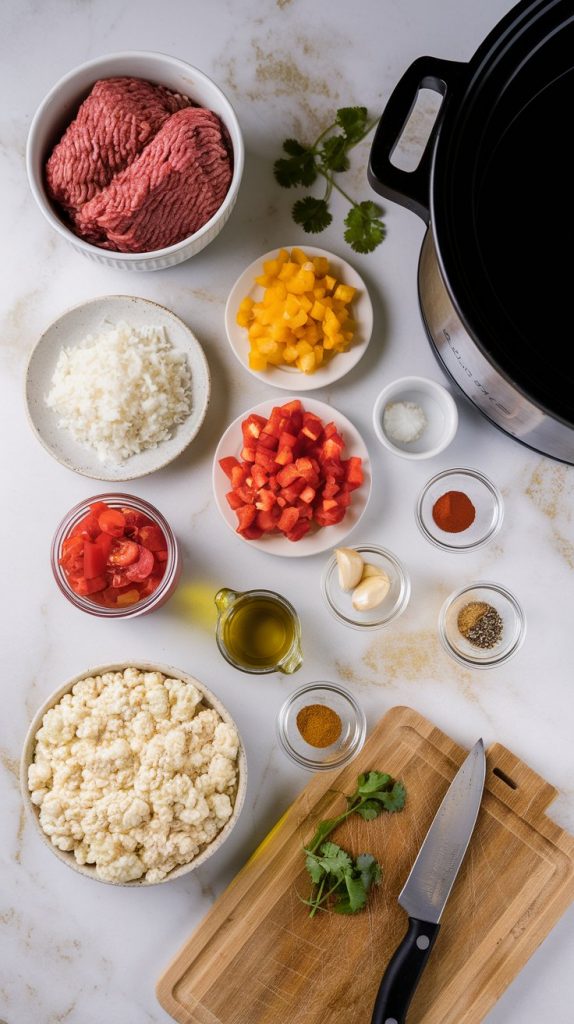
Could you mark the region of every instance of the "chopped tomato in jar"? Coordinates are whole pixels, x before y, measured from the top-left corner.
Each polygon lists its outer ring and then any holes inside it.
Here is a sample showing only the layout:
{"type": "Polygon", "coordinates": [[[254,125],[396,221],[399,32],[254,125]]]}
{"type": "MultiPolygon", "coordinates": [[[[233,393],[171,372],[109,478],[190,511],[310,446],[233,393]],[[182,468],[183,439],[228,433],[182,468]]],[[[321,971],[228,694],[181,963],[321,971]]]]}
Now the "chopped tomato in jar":
{"type": "Polygon", "coordinates": [[[88,513],[74,525],[61,544],[59,563],[73,592],[105,608],[122,608],[131,606],[148,597],[159,585],[167,568],[168,544],[165,534],[159,525],[138,510],[127,507],[116,508],[102,501],[92,503],[88,513]]]}

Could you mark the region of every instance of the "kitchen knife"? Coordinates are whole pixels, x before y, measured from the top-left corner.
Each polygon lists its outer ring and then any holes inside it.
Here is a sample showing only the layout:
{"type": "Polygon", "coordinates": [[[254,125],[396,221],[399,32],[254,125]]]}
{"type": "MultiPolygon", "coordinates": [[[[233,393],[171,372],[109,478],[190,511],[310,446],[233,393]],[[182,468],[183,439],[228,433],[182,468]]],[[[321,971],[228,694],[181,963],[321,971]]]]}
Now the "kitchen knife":
{"type": "Polygon", "coordinates": [[[409,925],[406,935],[393,956],[383,977],[376,999],[371,1024],[405,1024],[407,1011],[438,934],[441,916],[460,868],[476,823],[484,787],[486,762],[483,742],[481,738],[470,752],[454,778],[434,818],[398,900],[409,916],[409,925]]]}

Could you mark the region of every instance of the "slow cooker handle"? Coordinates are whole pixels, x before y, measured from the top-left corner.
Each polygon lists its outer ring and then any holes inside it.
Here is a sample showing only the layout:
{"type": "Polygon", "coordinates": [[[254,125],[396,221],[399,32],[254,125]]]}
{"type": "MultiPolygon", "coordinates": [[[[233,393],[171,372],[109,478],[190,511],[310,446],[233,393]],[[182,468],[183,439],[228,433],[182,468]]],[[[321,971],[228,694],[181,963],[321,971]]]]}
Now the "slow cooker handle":
{"type": "Polygon", "coordinates": [[[368,181],[377,193],[400,204],[420,216],[425,222],[429,223],[429,198],[430,172],[435,139],[443,116],[446,98],[450,98],[468,68],[468,64],[424,56],[414,61],[404,74],[391,95],[381,116],[371,150],[368,171],[368,181]],[[418,92],[423,88],[433,89],[444,97],[417,167],[411,171],[402,170],[391,163],[391,158],[417,100],[418,92]]]}

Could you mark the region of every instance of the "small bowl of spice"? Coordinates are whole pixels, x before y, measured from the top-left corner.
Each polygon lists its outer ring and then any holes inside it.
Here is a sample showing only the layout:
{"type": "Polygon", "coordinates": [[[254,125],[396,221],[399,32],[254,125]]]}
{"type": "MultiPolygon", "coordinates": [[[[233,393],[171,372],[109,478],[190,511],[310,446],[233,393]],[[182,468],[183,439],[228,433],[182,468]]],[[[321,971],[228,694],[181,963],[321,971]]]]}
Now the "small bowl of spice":
{"type": "Polygon", "coordinates": [[[327,681],[317,681],[300,688],[291,694],[280,709],[277,721],[277,732],[282,748],[296,763],[311,771],[328,770],[340,767],[352,760],[363,746],[366,735],[366,721],[365,714],[352,695],[345,689],[327,681]]]}
{"type": "Polygon", "coordinates": [[[438,455],[449,445],[455,436],[458,424],[458,413],[456,403],[448,391],[440,384],[431,379],[417,376],[406,376],[388,384],[380,393],[376,400],[373,412],[373,426],[378,439],[388,450],[404,458],[415,460],[425,459],[438,455]]]}
{"type": "Polygon", "coordinates": [[[492,539],[502,525],[504,509],[502,496],[495,484],[480,472],[470,469],[450,469],[437,474],[428,481],[419,495],[415,512],[417,522],[423,534],[432,544],[450,551],[467,551],[482,546],[492,539]]]}
{"type": "Polygon", "coordinates": [[[439,635],[445,650],[460,663],[468,667],[489,668],[498,666],[509,660],[520,648],[525,638],[526,622],[524,613],[515,596],[502,586],[489,582],[477,582],[466,586],[452,594],[443,605],[439,617],[439,635]]]}

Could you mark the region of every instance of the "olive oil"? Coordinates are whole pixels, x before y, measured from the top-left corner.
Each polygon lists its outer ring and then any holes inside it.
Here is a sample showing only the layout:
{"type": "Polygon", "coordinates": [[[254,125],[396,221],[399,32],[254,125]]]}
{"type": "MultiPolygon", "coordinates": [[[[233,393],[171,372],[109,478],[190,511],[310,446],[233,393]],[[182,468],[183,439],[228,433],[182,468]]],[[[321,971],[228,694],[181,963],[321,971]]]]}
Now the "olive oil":
{"type": "Polygon", "coordinates": [[[296,625],[288,608],[282,603],[269,596],[256,596],[246,595],[235,603],[223,626],[223,641],[233,661],[247,669],[263,670],[275,668],[285,659],[292,647],[296,634],[296,625]]]}

